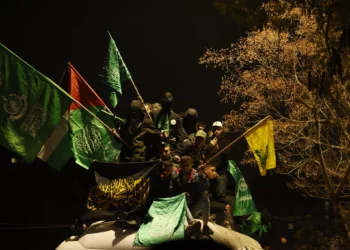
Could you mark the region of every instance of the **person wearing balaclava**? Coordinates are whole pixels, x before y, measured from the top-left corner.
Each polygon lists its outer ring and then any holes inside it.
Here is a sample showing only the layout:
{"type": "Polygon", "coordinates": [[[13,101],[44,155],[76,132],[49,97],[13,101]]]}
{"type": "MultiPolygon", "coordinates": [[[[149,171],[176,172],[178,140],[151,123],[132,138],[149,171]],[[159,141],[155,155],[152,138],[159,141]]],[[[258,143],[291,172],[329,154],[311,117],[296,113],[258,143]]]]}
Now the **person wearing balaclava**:
{"type": "Polygon", "coordinates": [[[193,108],[188,108],[185,112],[183,119],[183,126],[187,134],[188,135],[193,134],[195,135],[197,131],[196,124],[197,126],[198,118],[198,112],[193,108]]]}
{"type": "Polygon", "coordinates": [[[150,160],[154,158],[159,158],[159,148],[157,148],[161,145],[160,136],[160,130],[156,128],[154,124],[145,114],[144,109],[142,103],[138,100],[133,100],[131,103],[125,124],[123,124],[120,130],[120,136],[125,140],[129,147],[123,145],[121,149],[120,157],[121,161],[125,161],[138,162],[150,160]]]}
{"type": "Polygon", "coordinates": [[[163,141],[169,144],[173,153],[173,159],[175,162],[179,162],[180,158],[183,154],[183,143],[186,138],[187,140],[187,135],[183,127],[181,119],[179,115],[172,110],[173,96],[170,92],[166,92],[163,96],[160,103],[162,107],[160,110],[151,113],[152,120],[155,122],[155,126],[162,131],[162,137],[163,141]]]}

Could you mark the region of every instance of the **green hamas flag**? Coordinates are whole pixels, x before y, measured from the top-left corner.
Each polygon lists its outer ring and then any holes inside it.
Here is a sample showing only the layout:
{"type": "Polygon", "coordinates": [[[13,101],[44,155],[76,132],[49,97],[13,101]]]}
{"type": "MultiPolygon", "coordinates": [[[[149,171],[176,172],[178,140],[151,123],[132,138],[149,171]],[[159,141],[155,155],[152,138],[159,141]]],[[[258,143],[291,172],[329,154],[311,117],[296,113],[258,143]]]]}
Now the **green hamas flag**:
{"type": "Polygon", "coordinates": [[[124,81],[133,79],[132,78],[122,58],[110,33],[108,32],[110,39],[109,44],[108,53],[105,59],[104,65],[101,72],[100,76],[102,80],[107,86],[111,88],[109,91],[109,96],[108,98],[112,106],[115,108],[118,102],[118,97],[117,93],[122,94],[122,89],[121,85],[124,81]]]}
{"type": "Polygon", "coordinates": [[[68,134],[69,124],[69,111],[67,111],[62,117],[55,129],[50,136],[46,142],[45,142],[37,156],[40,159],[58,171],[62,170],[69,160],[69,159],[73,157],[73,153],[70,146],[70,139],[68,134]]]}
{"type": "Polygon", "coordinates": [[[228,170],[234,178],[235,180],[235,199],[233,213],[234,216],[241,216],[250,214],[257,211],[253,200],[252,197],[245,180],[242,174],[238,168],[236,166],[235,161],[229,159],[228,170]]]}
{"type": "Polygon", "coordinates": [[[106,127],[106,124],[109,128],[114,127],[113,115],[112,116],[101,111],[107,106],[99,97],[71,64],[68,64],[68,69],[69,91],[72,97],[80,103],[74,103],[70,106],[69,121],[69,130],[71,141],[71,145],[76,163],[83,167],[88,169],[93,160],[96,160],[102,162],[118,162],[121,146],[120,142],[117,142],[112,134],[106,127]],[[79,104],[83,104],[84,108],[79,104]]]}
{"type": "MultiPolygon", "coordinates": [[[[106,128],[100,121],[92,117],[86,110],[81,109],[71,112],[69,124],[70,124],[70,131],[71,141],[75,159],[77,164],[87,169],[94,160],[97,160],[103,162],[119,162],[119,158],[121,147],[122,146],[106,128]]],[[[92,108],[89,110],[92,112],[104,121],[109,127],[113,127],[113,118],[92,108]],[[101,118],[105,115],[106,119],[101,118]],[[106,122],[108,118],[110,121],[106,122]]]]}
{"type": "Polygon", "coordinates": [[[72,99],[57,85],[51,80],[36,70],[0,43],[0,139],[0,143],[5,147],[15,152],[24,159],[29,162],[33,161],[42,147],[58,124],[62,116],[68,109],[72,99]]]}
{"type": "Polygon", "coordinates": [[[260,240],[264,233],[267,233],[268,229],[272,226],[271,225],[270,223],[263,224],[261,219],[262,215],[260,212],[254,212],[242,223],[238,230],[240,232],[246,235],[248,235],[256,239],[256,240],[260,240]]]}
{"type": "Polygon", "coordinates": [[[167,241],[184,239],[184,225],[186,213],[186,198],[184,193],[177,196],[166,198],[161,198],[157,199],[153,202],[143,223],[137,233],[134,240],[134,246],[149,246],[159,244],[167,241]]]}
{"type": "Polygon", "coordinates": [[[69,108],[62,118],[50,137],[45,143],[39,152],[38,157],[49,165],[59,171],[63,168],[71,157],[76,158],[76,163],[85,168],[88,168],[93,160],[97,160],[101,162],[115,162],[119,161],[120,145],[100,121],[94,117],[94,115],[110,127],[114,127],[113,116],[100,111],[106,106],[106,105],[92,89],[88,83],[84,80],[72,65],[68,62],[66,73],[68,83],[69,93],[79,104],[75,102],[71,104],[69,108]],[[80,105],[81,103],[87,110],[80,105]]]}

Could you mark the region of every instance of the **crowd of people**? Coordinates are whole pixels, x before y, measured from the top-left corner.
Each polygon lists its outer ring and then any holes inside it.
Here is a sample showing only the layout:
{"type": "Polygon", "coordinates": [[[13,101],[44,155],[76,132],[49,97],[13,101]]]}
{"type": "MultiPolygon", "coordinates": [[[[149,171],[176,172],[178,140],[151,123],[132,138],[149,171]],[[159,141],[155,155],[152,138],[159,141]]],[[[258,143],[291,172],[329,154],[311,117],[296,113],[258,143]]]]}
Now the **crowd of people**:
{"type": "Polygon", "coordinates": [[[198,223],[194,218],[203,218],[203,224],[202,233],[208,235],[214,233],[208,226],[208,221],[213,220],[217,223],[229,228],[233,228],[232,206],[233,200],[232,192],[228,191],[227,181],[229,177],[227,167],[230,149],[219,152],[231,142],[223,133],[223,124],[219,121],[214,121],[211,128],[207,131],[204,123],[199,121],[197,111],[190,107],[184,114],[180,115],[173,111],[172,106],[174,99],[171,93],[165,92],[159,103],[152,104],[148,103],[143,104],[140,100],[132,100],[125,123],[118,124],[116,131],[125,141],[120,154],[120,162],[139,162],[159,159],[163,160],[163,167],[158,180],[153,185],[152,199],[172,196],[182,193],[186,193],[187,203],[187,218],[186,229],[198,228],[198,223]]]}

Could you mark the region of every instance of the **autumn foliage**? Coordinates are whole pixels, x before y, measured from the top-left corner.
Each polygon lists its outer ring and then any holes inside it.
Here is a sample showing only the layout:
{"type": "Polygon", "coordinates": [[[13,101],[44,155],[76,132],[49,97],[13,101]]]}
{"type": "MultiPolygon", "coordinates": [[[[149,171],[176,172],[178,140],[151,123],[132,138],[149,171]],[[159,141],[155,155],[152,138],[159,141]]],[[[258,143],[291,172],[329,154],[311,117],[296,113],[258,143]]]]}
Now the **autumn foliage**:
{"type": "MultiPolygon", "coordinates": [[[[291,176],[293,180],[290,184],[290,188],[301,190],[308,196],[329,199],[335,198],[343,200],[350,196],[349,172],[350,168],[350,80],[349,27],[336,12],[334,1],[302,1],[298,4],[291,4],[292,1],[270,1],[262,6],[268,18],[264,27],[250,32],[229,48],[221,49],[208,49],[200,59],[200,63],[223,71],[220,93],[223,102],[232,102],[235,108],[225,116],[226,126],[231,130],[243,132],[267,115],[274,117],[275,143],[277,158],[277,172],[291,176]]],[[[243,161],[254,164],[254,158],[248,151],[243,161]]]]}

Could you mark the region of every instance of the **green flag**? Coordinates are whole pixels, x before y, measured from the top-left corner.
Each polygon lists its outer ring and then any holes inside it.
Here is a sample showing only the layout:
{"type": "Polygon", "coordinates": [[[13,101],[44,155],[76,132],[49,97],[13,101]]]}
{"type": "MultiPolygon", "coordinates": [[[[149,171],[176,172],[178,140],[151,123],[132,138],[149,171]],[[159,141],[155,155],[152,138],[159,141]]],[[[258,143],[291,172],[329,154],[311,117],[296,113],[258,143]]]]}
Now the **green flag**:
{"type": "MultiPolygon", "coordinates": [[[[119,156],[122,144],[117,142],[113,135],[107,130],[103,124],[86,111],[81,109],[71,112],[70,119],[70,129],[71,141],[75,159],[77,164],[87,169],[94,160],[97,160],[103,162],[119,162],[119,156]]],[[[89,110],[102,120],[110,127],[113,127],[113,119],[96,108],[89,108],[89,110]],[[106,120],[109,119],[109,122],[106,120]]]]}
{"type": "Polygon", "coordinates": [[[153,202],[143,223],[137,233],[134,240],[134,246],[149,246],[159,244],[167,241],[184,239],[184,225],[186,213],[186,197],[184,193],[177,196],[166,198],[161,198],[157,199],[153,202]]]}
{"type": "Polygon", "coordinates": [[[94,159],[101,162],[118,162],[121,147],[121,143],[115,140],[114,135],[105,127],[113,128],[114,126],[113,116],[104,112],[100,112],[107,106],[105,104],[93,90],[88,83],[84,80],[73,66],[69,63],[68,67],[69,91],[73,98],[81,103],[81,104],[90,111],[85,110],[82,106],[77,103],[73,103],[70,107],[69,120],[69,124],[71,141],[71,145],[76,163],[85,168],[88,168],[94,159]]]}
{"type": "Polygon", "coordinates": [[[252,237],[256,239],[256,240],[260,240],[264,233],[267,233],[268,229],[272,226],[269,222],[265,224],[263,224],[261,219],[262,215],[260,212],[253,212],[240,226],[238,230],[240,232],[244,234],[252,237]]]}
{"type": "Polygon", "coordinates": [[[115,108],[118,102],[118,97],[117,93],[122,94],[122,89],[121,85],[124,81],[133,79],[132,78],[122,58],[110,33],[108,32],[110,38],[108,52],[100,75],[102,82],[106,84],[110,88],[109,93],[109,101],[114,108],[115,108]]]}
{"type": "Polygon", "coordinates": [[[71,104],[68,110],[62,117],[58,125],[39,152],[38,157],[57,170],[61,170],[66,164],[70,158],[74,157],[77,164],[88,169],[92,161],[95,160],[102,162],[118,162],[121,144],[117,142],[106,128],[96,117],[97,117],[110,127],[114,127],[113,115],[108,112],[101,112],[106,105],[99,97],[90,86],[70,63],[68,63],[66,73],[68,83],[69,93],[79,104],[75,102],[71,104]],[[81,104],[92,113],[84,109],[80,104],[81,104]]]}
{"type": "Polygon", "coordinates": [[[234,178],[235,182],[235,199],[233,213],[234,216],[241,216],[250,214],[257,211],[253,200],[252,197],[245,180],[242,174],[238,168],[236,166],[235,161],[229,159],[228,170],[234,178]]]}
{"type": "Polygon", "coordinates": [[[69,110],[67,110],[50,136],[42,147],[37,156],[40,159],[45,162],[56,170],[61,171],[62,169],[73,156],[73,153],[70,146],[70,138],[68,133],[69,127],[69,110]]]}
{"type": "Polygon", "coordinates": [[[61,117],[68,109],[72,99],[57,85],[51,80],[36,70],[0,43],[0,139],[0,143],[7,148],[15,152],[28,162],[32,162],[36,157],[42,146],[47,140],[60,121],[61,117]]]}

